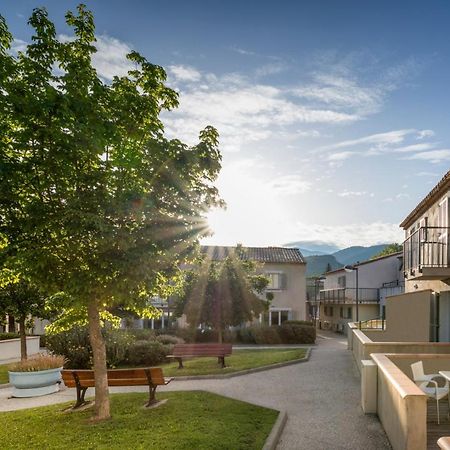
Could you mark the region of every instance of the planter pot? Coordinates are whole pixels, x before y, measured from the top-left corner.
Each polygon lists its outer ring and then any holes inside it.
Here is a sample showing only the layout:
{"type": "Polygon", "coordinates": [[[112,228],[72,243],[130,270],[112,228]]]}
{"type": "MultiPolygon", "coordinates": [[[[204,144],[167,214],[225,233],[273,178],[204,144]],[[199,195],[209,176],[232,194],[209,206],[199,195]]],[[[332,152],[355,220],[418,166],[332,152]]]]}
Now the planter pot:
{"type": "Polygon", "coordinates": [[[9,379],[13,387],[12,397],[32,397],[46,395],[60,391],[61,373],[62,367],[53,369],[31,372],[9,372],[9,379]]]}

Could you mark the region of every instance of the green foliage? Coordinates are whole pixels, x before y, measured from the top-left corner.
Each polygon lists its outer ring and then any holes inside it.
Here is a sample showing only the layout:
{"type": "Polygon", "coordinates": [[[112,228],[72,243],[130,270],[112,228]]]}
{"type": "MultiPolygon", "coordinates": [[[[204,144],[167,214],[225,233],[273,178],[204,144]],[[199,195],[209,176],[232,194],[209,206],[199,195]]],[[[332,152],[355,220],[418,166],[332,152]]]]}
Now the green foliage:
{"type": "MultiPolygon", "coordinates": [[[[167,344],[172,344],[174,340],[178,341],[176,337],[171,337],[172,342],[167,342],[167,339],[158,340],[152,330],[118,330],[107,327],[103,329],[103,335],[105,342],[107,363],[108,367],[113,368],[125,365],[152,365],[160,363],[169,352],[170,348],[167,344]],[[136,333],[136,331],[140,331],[143,333],[136,333]]],[[[86,327],[74,327],[67,331],[46,336],[46,341],[47,349],[58,354],[64,355],[67,359],[66,368],[87,369],[91,368],[93,359],[91,345],[88,331],[86,327]]]]}
{"type": "Polygon", "coordinates": [[[311,344],[315,342],[316,336],[316,331],[314,327],[310,325],[297,324],[292,321],[289,323],[284,323],[280,326],[256,326],[244,328],[239,330],[237,338],[241,343],[256,344],[311,344]]]}
{"type": "Polygon", "coordinates": [[[9,51],[13,39],[0,15],[0,216],[0,234],[7,245],[0,261],[3,273],[19,272],[27,275],[53,299],[63,317],[53,327],[55,332],[66,329],[71,319],[80,324],[86,320],[86,305],[95,301],[103,312],[116,305],[143,313],[148,317],[159,313],[147,303],[150,296],[168,296],[176,287],[167,281],[179,277],[178,265],[195,249],[199,238],[208,234],[204,215],[210,207],[223,205],[213,184],[219,172],[221,158],[218,148],[218,132],[210,126],[200,132],[198,145],[190,147],[176,139],[170,140],[165,137],[160,113],[178,106],[178,94],[165,85],[166,73],[162,67],[152,64],[135,51],[127,56],[135,67],[125,76],[115,77],[110,84],[101,79],[92,65],[92,56],[96,49],[94,20],[91,12],[81,4],[76,11],[66,13],[66,23],[75,36],[70,40],[61,40],[45,9],[36,8],[28,21],[34,31],[31,44],[16,56],[9,51]]]}
{"type": "Polygon", "coordinates": [[[25,322],[29,316],[44,318],[48,318],[50,312],[46,309],[45,300],[43,295],[36,286],[23,279],[16,282],[5,284],[0,290],[0,316],[3,316],[7,314],[13,316],[16,320],[25,322]]]}
{"type": "Polygon", "coordinates": [[[156,337],[156,340],[164,345],[173,345],[185,343],[183,339],[179,337],[167,334],[161,334],[156,337]]]}
{"type": "Polygon", "coordinates": [[[211,327],[215,330],[223,330],[230,326],[237,326],[251,320],[265,309],[266,303],[256,294],[262,294],[269,281],[265,276],[257,273],[258,266],[253,262],[245,259],[244,250],[238,246],[235,252],[222,261],[214,261],[207,255],[199,262],[196,268],[186,272],[184,292],[177,299],[175,314],[179,316],[185,314],[190,325],[196,327],[201,324],[211,327]]]}
{"type": "Polygon", "coordinates": [[[379,257],[386,256],[391,254],[400,252],[403,250],[403,246],[400,244],[396,243],[392,243],[392,244],[387,245],[384,249],[372,257],[371,259],[374,259],[379,257]]]}
{"type": "Polygon", "coordinates": [[[142,340],[133,342],[128,348],[126,360],[127,365],[134,366],[143,366],[141,365],[149,366],[156,365],[162,362],[167,354],[169,353],[170,348],[157,341],[142,340]]]}
{"type": "Polygon", "coordinates": [[[312,321],[298,320],[288,320],[283,322],[283,325],[299,325],[314,326],[314,324],[312,321]]]}
{"type": "Polygon", "coordinates": [[[17,339],[20,337],[19,333],[0,333],[0,341],[2,340],[17,339]]]}

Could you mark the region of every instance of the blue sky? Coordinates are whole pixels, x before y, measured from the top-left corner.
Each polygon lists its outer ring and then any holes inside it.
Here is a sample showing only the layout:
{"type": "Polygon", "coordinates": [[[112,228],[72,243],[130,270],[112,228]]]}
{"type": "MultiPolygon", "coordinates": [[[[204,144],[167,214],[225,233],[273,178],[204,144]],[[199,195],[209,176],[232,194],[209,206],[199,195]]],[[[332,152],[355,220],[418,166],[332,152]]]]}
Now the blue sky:
{"type": "MultiPolygon", "coordinates": [[[[209,124],[216,126],[221,134],[223,170],[217,184],[229,208],[224,212],[212,212],[210,220],[216,234],[206,242],[219,244],[276,245],[298,240],[319,240],[333,242],[340,246],[363,245],[402,240],[398,224],[449,168],[450,156],[449,114],[450,110],[450,45],[449,40],[450,4],[445,1],[419,2],[304,1],[300,2],[138,1],[85,1],[94,12],[99,38],[95,65],[105,80],[126,72],[128,65],[123,55],[135,48],[152,62],[164,66],[168,72],[170,85],[180,92],[180,109],[164,116],[167,133],[193,143],[200,129],[209,124]]],[[[65,11],[78,2],[4,0],[0,8],[17,40],[16,49],[31,39],[26,21],[33,7],[45,4],[61,35],[71,35],[63,20],[65,11]]]]}

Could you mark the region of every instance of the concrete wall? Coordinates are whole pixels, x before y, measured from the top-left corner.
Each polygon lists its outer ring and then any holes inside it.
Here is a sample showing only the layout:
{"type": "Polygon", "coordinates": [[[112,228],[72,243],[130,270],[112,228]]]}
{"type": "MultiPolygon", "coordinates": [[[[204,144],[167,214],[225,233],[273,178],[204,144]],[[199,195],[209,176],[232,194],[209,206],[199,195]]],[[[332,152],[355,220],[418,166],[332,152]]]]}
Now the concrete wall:
{"type": "Polygon", "coordinates": [[[427,397],[387,356],[382,354],[376,354],[371,357],[378,366],[377,377],[377,413],[380,420],[392,446],[393,450],[425,450],[427,445],[426,408],[427,397]]]}
{"type": "Polygon", "coordinates": [[[384,341],[388,340],[395,341],[423,341],[428,342],[430,339],[430,312],[432,293],[429,289],[390,297],[386,299],[386,328],[384,341]]]}
{"type": "MultiPolygon", "coordinates": [[[[19,359],[21,355],[20,346],[20,339],[9,339],[0,341],[0,362],[9,360],[14,359],[19,359]]],[[[40,347],[40,336],[28,336],[27,339],[27,355],[33,355],[39,353],[40,347]]]]}
{"type": "Polygon", "coordinates": [[[306,320],[306,264],[265,263],[263,267],[263,272],[280,272],[285,274],[286,285],[285,289],[273,290],[269,291],[274,294],[274,298],[271,303],[272,308],[290,308],[292,312],[292,320],[306,320]]]}
{"type": "Polygon", "coordinates": [[[370,359],[372,354],[382,353],[385,354],[406,354],[410,353],[415,354],[450,354],[450,343],[420,342],[384,342],[380,341],[376,342],[371,339],[368,335],[372,337],[377,336],[381,336],[381,332],[376,336],[375,331],[361,331],[352,327],[348,340],[348,346],[352,351],[357,367],[361,372],[362,362],[360,361],[370,359]]]}

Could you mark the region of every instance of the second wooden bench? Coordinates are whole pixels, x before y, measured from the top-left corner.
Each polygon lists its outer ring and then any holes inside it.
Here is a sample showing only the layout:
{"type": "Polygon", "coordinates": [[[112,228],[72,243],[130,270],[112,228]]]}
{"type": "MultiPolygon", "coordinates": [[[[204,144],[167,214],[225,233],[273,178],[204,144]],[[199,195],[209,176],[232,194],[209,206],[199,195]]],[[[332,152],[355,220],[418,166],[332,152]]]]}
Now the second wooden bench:
{"type": "Polygon", "coordinates": [[[208,344],[198,343],[196,344],[176,344],[173,350],[173,354],[168,356],[169,358],[173,358],[177,360],[179,364],[179,369],[183,369],[183,358],[192,357],[217,357],[218,361],[223,369],[225,366],[225,357],[232,355],[232,344],[208,344]]]}

